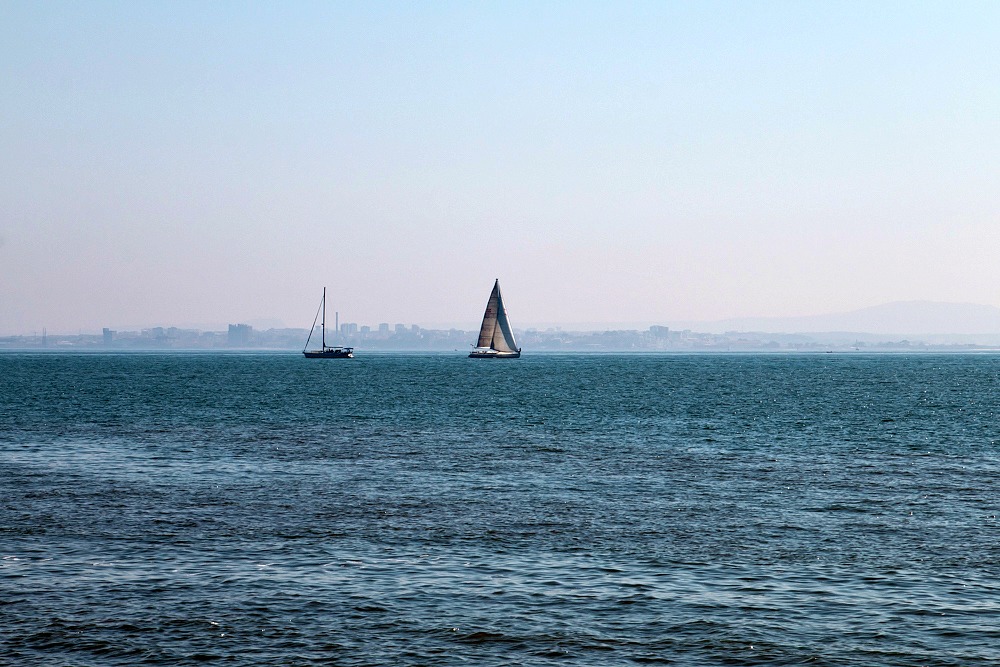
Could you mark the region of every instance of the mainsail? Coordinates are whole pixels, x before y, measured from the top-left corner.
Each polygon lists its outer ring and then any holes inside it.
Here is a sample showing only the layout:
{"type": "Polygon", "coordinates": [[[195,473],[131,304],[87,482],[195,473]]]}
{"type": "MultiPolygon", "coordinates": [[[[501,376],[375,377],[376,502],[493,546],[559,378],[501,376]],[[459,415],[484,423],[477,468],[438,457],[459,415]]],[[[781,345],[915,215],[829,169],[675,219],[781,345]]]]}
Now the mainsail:
{"type": "Polygon", "coordinates": [[[497,326],[497,313],[500,296],[499,285],[497,280],[489,298],[485,311],[477,344],[477,347],[484,348],[492,347],[493,340],[497,326]]]}
{"type": "Polygon", "coordinates": [[[477,348],[483,349],[488,348],[497,352],[515,354],[519,352],[509,322],[503,302],[498,279],[497,279],[489,298],[486,308],[477,344],[477,348]]]}

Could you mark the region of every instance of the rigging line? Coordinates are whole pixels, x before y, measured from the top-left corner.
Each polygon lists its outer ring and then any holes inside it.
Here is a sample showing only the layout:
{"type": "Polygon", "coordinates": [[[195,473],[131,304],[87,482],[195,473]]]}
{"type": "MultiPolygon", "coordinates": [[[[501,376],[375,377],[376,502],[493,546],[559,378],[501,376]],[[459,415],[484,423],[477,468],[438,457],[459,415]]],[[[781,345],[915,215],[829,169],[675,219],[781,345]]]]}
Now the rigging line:
{"type": "Polygon", "coordinates": [[[323,306],[323,300],[317,310],[316,317],[315,315],[314,320],[310,329],[309,335],[303,349],[304,352],[308,347],[312,335],[314,331],[316,322],[319,318],[320,310],[323,306]]]}

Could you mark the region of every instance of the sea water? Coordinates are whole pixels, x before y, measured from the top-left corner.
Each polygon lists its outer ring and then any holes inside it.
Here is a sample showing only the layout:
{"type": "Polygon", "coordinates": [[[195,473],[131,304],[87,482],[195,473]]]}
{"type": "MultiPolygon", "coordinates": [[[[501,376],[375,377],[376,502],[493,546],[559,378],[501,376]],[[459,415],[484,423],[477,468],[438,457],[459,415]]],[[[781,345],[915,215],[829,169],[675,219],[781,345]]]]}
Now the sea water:
{"type": "Polygon", "coordinates": [[[354,360],[307,360],[296,354],[0,354],[0,663],[15,665],[225,664],[230,665],[597,665],[648,663],[691,665],[997,665],[1000,657],[1000,355],[531,355],[518,360],[470,360],[460,353],[431,355],[358,354],[354,360]]]}

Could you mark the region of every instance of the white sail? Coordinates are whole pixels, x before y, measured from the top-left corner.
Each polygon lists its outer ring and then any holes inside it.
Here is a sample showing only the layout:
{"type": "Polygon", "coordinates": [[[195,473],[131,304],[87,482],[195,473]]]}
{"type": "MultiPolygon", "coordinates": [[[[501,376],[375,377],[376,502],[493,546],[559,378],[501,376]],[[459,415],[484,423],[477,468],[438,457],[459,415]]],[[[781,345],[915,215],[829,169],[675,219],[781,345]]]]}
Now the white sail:
{"type": "Polygon", "coordinates": [[[502,352],[513,352],[517,351],[516,343],[509,323],[504,305],[499,290],[498,281],[496,286],[497,300],[497,325],[494,332],[491,346],[495,349],[502,352]]]}

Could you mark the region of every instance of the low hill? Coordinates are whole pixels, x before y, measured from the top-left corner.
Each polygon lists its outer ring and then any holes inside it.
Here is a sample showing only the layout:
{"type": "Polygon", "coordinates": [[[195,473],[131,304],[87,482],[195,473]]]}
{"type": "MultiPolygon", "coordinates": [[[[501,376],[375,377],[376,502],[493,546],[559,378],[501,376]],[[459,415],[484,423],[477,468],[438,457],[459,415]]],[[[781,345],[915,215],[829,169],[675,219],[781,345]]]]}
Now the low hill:
{"type": "Polygon", "coordinates": [[[884,304],[847,312],[822,315],[785,318],[741,318],[689,324],[690,328],[713,332],[736,331],[753,331],[783,333],[853,332],[897,336],[919,336],[1000,334],[1000,308],[988,305],[924,301],[904,301],[884,304]]]}

